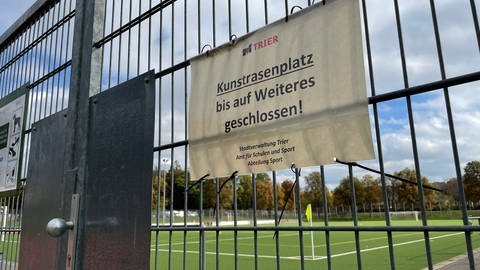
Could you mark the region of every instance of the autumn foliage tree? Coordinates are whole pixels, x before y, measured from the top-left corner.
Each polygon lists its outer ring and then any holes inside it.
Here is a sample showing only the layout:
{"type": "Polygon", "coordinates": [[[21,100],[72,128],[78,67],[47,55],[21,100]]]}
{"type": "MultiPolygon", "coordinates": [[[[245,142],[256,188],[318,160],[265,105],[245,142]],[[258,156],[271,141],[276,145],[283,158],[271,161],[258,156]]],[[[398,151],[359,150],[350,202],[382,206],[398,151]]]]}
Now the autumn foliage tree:
{"type": "MultiPolygon", "coordinates": [[[[281,184],[281,190],[284,196],[283,200],[282,201],[282,205],[284,205],[285,204],[285,200],[287,200],[287,194],[289,194],[290,190],[292,190],[294,183],[292,180],[286,179],[281,184]]],[[[285,210],[293,210],[295,209],[294,202],[294,198],[293,193],[288,199],[288,200],[286,203],[286,205],[285,210]]]]}
{"type": "Polygon", "coordinates": [[[464,169],[464,173],[463,177],[465,192],[466,197],[467,201],[476,202],[480,201],[480,161],[472,161],[467,163],[466,167],[464,169]]]}
{"type": "MultiPolygon", "coordinates": [[[[397,191],[398,195],[398,203],[403,204],[410,205],[414,204],[414,205],[418,204],[419,200],[418,185],[413,184],[405,182],[401,182],[399,186],[397,191]]],[[[406,168],[398,172],[395,172],[394,175],[411,181],[417,183],[416,171],[411,169],[406,168]]],[[[425,204],[427,205],[431,205],[435,203],[435,195],[432,189],[423,188],[425,204]]],[[[432,185],[426,177],[422,177],[422,184],[428,186],[432,185]]]]}

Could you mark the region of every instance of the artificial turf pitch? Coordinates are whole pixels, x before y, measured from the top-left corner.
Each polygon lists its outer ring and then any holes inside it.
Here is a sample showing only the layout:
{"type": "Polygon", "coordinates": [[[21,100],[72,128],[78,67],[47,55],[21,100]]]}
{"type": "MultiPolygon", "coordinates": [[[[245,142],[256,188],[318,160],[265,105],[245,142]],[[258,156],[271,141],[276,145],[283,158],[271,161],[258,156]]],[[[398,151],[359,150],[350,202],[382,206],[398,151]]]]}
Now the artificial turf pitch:
{"type": "MultiPolygon", "coordinates": [[[[171,256],[169,260],[169,232],[152,232],[151,251],[151,269],[155,269],[155,259],[158,269],[169,269],[169,261],[172,269],[199,269],[199,232],[188,232],[185,259],[184,258],[184,232],[173,232],[171,236],[171,256]],[[158,236],[158,247],[155,243],[158,236]]],[[[396,269],[424,269],[427,265],[427,259],[423,232],[393,232],[393,245],[396,269]]],[[[387,232],[359,232],[362,269],[390,269],[390,264],[387,232]]],[[[434,264],[467,252],[464,232],[460,232],[429,232],[432,260],[434,264]]],[[[330,234],[330,245],[332,261],[332,269],[357,269],[357,258],[354,232],[332,232],[330,234]]],[[[290,231],[279,232],[280,269],[301,269],[299,233],[290,231]]],[[[312,258],[310,232],[304,232],[303,236],[305,261],[305,269],[327,269],[325,232],[314,232],[314,249],[315,257],[312,258]]],[[[273,237],[273,232],[259,231],[257,237],[258,269],[277,269],[276,248],[276,241],[273,237]]],[[[237,238],[237,257],[238,269],[255,269],[254,246],[254,233],[250,231],[238,231],[237,238]]],[[[235,260],[234,231],[222,231],[219,236],[218,251],[219,269],[235,270],[235,260]]],[[[216,269],[216,232],[209,231],[205,233],[206,261],[206,269],[216,269]]],[[[429,220],[429,225],[445,226],[462,224],[460,220],[429,220]]],[[[392,225],[399,226],[421,226],[421,221],[392,221],[392,225]]],[[[359,222],[359,226],[385,226],[385,221],[365,221],[359,222]]],[[[472,233],[473,248],[480,248],[480,233],[472,233]]],[[[330,222],[329,226],[351,226],[353,222],[330,222]]],[[[322,222],[312,224],[322,226],[322,222]]]]}

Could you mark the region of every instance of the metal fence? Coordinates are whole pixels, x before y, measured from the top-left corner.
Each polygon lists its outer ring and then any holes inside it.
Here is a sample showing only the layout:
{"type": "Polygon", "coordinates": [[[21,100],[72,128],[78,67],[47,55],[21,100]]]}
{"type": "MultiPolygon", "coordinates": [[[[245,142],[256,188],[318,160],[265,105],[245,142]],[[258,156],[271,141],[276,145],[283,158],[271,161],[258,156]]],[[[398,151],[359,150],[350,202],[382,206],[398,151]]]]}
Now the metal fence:
{"type": "MultiPolygon", "coordinates": [[[[282,269],[281,237],[286,231],[298,234],[296,242],[297,269],[321,266],[330,269],[335,268],[331,238],[337,232],[352,232],[356,256],[351,266],[361,269],[365,264],[362,248],[362,234],[380,232],[387,237],[388,258],[383,267],[395,269],[402,259],[396,256],[395,232],[423,232],[426,268],[433,269],[432,232],[462,232],[470,269],[475,269],[471,231],[479,231],[478,226],[468,226],[468,212],[464,193],[460,192],[460,208],[463,225],[431,226],[429,222],[422,184],[417,184],[421,226],[392,226],[389,206],[382,209],[383,226],[364,226],[360,224],[353,175],[367,172],[353,163],[307,169],[321,172],[323,188],[322,197],[321,225],[310,226],[302,221],[303,210],[300,199],[296,199],[296,213],[290,216],[296,223],[280,224],[281,206],[277,197],[277,186],[285,172],[268,172],[273,182],[273,211],[269,213],[268,219],[274,219],[272,224],[260,224],[257,206],[256,176],[252,175],[252,198],[251,223],[241,226],[237,204],[237,181],[232,181],[232,209],[221,209],[220,189],[226,180],[217,178],[193,183],[188,177],[188,164],[187,101],[190,89],[190,58],[263,26],[313,4],[329,4],[312,1],[176,0],[103,0],[95,2],[104,8],[104,17],[96,22],[102,38],[91,40],[93,52],[99,56],[96,60],[100,78],[91,87],[103,91],[149,70],[155,69],[156,97],[155,146],[153,150],[153,169],[157,174],[153,181],[155,206],[153,210],[151,269],[224,269],[220,242],[225,241],[232,243],[229,260],[233,257],[233,268],[237,269],[246,262],[256,269],[274,268],[282,269]],[[352,223],[348,226],[332,226],[329,220],[326,189],[329,173],[340,171],[349,177],[352,204],[349,209],[352,223]],[[306,234],[311,231],[324,235],[326,250],[322,261],[314,261],[306,267],[306,234]],[[265,232],[275,233],[273,263],[268,265],[259,254],[259,235],[265,232]],[[159,190],[167,185],[172,188],[178,180],[187,192],[194,183],[199,183],[199,205],[189,205],[189,193],[185,192],[179,197],[174,188],[159,190]],[[214,183],[216,195],[214,209],[203,209],[207,182],[214,183]],[[252,235],[251,255],[239,254],[239,233],[252,235]],[[176,219],[173,211],[199,209],[194,221],[185,215],[176,219]],[[205,246],[209,236],[215,244],[214,250],[205,246]],[[231,224],[219,226],[225,216],[232,220],[231,224]],[[213,254],[213,262],[206,263],[206,254],[213,254]],[[222,239],[222,232],[231,233],[231,239],[222,239]],[[177,251],[178,239],[183,249],[177,251]],[[166,176],[159,175],[164,171],[169,171],[166,176]]],[[[455,91],[463,91],[462,87],[475,88],[480,76],[479,65],[480,35],[475,1],[460,1],[452,6],[461,6],[473,37],[467,40],[474,48],[469,56],[475,68],[447,70],[445,62],[450,61],[458,48],[449,48],[447,58],[443,47],[446,43],[436,10],[439,0],[413,4],[407,1],[381,1],[361,0],[364,35],[364,50],[369,91],[369,100],[377,160],[365,164],[379,171],[384,205],[389,205],[386,176],[395,160],[391,150],[385,154],[386,143],[403,143],[410,155],[408,166],[415,170],[417,180],[422,178],[425,164],[447,160],[458,185],[458,190],[463,191],[462,166],[465,162],[458,144],[467,138],[455,130],[455,116],[451,98],[455,91]],[[449,149],[449,157],[442,156],[431,159],[425,157],[426,147],[418,133],[418,117],[427,112],[414,109],[420,99],[424,101],[441,101],[442,140],[435,143],[449,149]],[[388,136],[381,115],[390,107],[396,108],[408,119],[403,124],[409,132],[404,138],[388,136]],[[419,49],[428,51],[424,65],[415,66],[417,58],[406,55],[412,40],[405,41],[416,31],[430,36],[429,43],[419,49]],[[414,69],[438,69],[436,76],[417,77],[414,69]],[[404,18],[402,13],[414,6],[419,18],[404,18]],[[378,22],[386,13],[391,23],[387,26],[378,22]],[[385,63],[389,63],[397,68],[386,69],[385,63]],[[390,40],[385,43],[378,42],[383,37],[390,40]]],[[[28,186],[27,167],[31,124],[67,107],[69,103],[70,73],[72,63],[81,59],[72,55],[75,7],[83,4],[70,0],[50,1],[40,0],[0,38],[0,99],[28,82],[30,95],[22,176],[28,186]]],[[[22,191],[12,197],[5,197],[0,200],[2,207],[10,213],[1,230],[3,259],[11,262],[7,269],[16,268],[19,235],[21,231],[21,213],[22,191]]],[[[300,171],[298,167],[290,177],[302,184],[300,171]]],[[[301,198],[301,185],[297,184],[294,191],[295,198],[301,198]]],[[[469,141],[467,145],[478,145],[477,141],[469,141]]],[[[459,23],[458,28],[466,27],[459,23]]]]}
{"type": "Polygon", "coordinates": [[[22,183],[20,189],[15,192],[8,192],[1,197],[0,204],[2,211],[1,240],[2,264],[1,269],[17,269],[18,256],[21,230],[21,218],[23,199],[23,188],[27,182],[26,175],[30,142],[31,124],[63,109],[67,108],[70,83],[70,68],[72,56],[72,44],[75,10],[75,2],[70,0],[62,1],[38,1],[16,22],[0,37],[0,98],[3,98],[23,85],[27,85],[29,92],[28,108],[26,116],[25,140],[21,165],[21,173],[22,183]]]}

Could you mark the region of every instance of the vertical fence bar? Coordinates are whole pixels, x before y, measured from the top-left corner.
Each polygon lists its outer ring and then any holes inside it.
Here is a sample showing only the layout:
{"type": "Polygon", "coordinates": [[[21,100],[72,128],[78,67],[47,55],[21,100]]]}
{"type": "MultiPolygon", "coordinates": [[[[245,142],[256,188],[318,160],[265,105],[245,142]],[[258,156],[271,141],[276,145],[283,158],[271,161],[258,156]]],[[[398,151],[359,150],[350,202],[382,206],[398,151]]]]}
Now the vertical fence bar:
{"type": "MultiPolygon", "coordinates": [[[[324,226],[327,227],[329,226],[329,217],[327,195],[327,191],[325,183],[325,179],[324,166],[320,166],[320,173],[322,185],[322,196],[323,212],[324,226]]],[[[332,269],[331,255],[330,236],[330,231],[326,230],[325,233],[325,243],[326,247],[327,263],[328,270],[332,269]]]]}
{"type": "MultiPolygon", "coordinates": [[[[456,139],[455,128],[453,120],[452,112],[448,88],[444,86],[443,91],[445,102],[450,135],[455,166],[456,175],[462,215],[463,225],[469,225],[466,200],[462,178],[461,169],[456,139]]],[[[441,75],[442,80],[446,78],[445,66],[444,62],[437,17],[434,0],[430,0],[430,5],[435,36],[435,40],[441,75]]],[[[475,269],[475,261],[472,244],[471,233],[466,231],[465,234],[465,238],[470,269],[475,269]]],[[[475,28],[477,40],[480,49],[480,42],[478,21],[476,13],[474,1],[471,1],[472,12],[475,22],[475,28]]]]}
{"type": "MultiPolygon", "coordinates": [[[[171,117],[170,134],[170,140],[172,144],[174,141],[174,88],[175,74],[173,71],[170,75],[171,79],[170,88],[171,99],[170,100],[171,117]]],[[[170,210],[170,226],[173,227],[173,212],[174,182],[174,173],[173,169],[174,157],[174,148],[172,148],[170,154],[171,154],[170,159],[171,164],[170,166],[171,178],[170,189],[171,193],[170,210]]],[[[175,9],[174,2],[172,2],[171,7],[171,66],[175,65],[174,64],[174,49],[175,25],[174,21],[175,17],[175,9]]],[[[169,270],[172,266],[172,262],[171,258],[172,254],[172,231],[169,231],[169,270]]]]}
{"type": "MultiPolygon", "coordinates": [[[[67,32],[65,55],[65,62],[67,62],[69,49],[70,49],[70,37],[71,19],[68,21],[67,32]]],[[[65,99],[65,95],[66,91],[65,90],[67,86],[66,85],[67,78],[66,69],[64,72],[64,76],[63,89],[62,104],[61,108],[63,109],[65,105],[64,103],[65,99]]],[[[71,10],[72,4],[72,0],[70,0],[69,3],[69,7],[71,10]]],[[[70,87],[69,90],[70,92],[70,87]]],[[[72,46],[73,48],[73,45],[72,46]]],[[[73,55],[73,52],[72,53],[73,55]]]]}
{"type": "Polygon", "coordinates": [[[245,7],[246,11],[245,15],[246,19],[246,32],[248,33],[250,32],[249,21],[249,1],[247,0],[245,0],[245,7]]]}
{"type": "MultiPolygon", "coordinates": [[[[206,251],[205,248],[205,231],[201,229],[199,231],[199,260],[199,268],[200,270],[204,270],[206,265],[205,256],[206,251]]],[[[200,196],[199,201],[200,199],[199,208],[199,224],[201,228],[206,227],[204,226],[203,217],[203,203],[204,187],[204,183],[203,179],[200,185],[200,196]]]]}
{"type": "MultiPolygon", "coordinates": [[[[51,62],[52,59],[53,39],[54,32],[53,32],[49,34],[50,38],[49,45],[49,52],[47,57],[48,61],[46,72],[48,74],[51,70],[55,69],[51,67],[52,63],[51,62]]],[[[45,114],[45,118],[47,115],[48,101],[48,97],[50,81],[51,79],[53,83],[53,78],[49,79],[45,82],[47,83],[47,87],[45,91],[45,108],[44,106],[45,114]]],[[[55,9],[56,5],[53,5],[51,10],[52,16],[52,26],[55,22],[54,20],[55,16],[55,9]]],[[[53,95],[53,84],[52,85],[52,97],[53,95]]],[[[50,105],[51,107],[51,103],[50,101],[50,105]]]]}
{"type": "MultiPolygon", "coordinates": [[[[64,173],[64,182],[66,183],[63,194],[63,200],[68,201],[74,193],[78,193],[81,197],[86,195],[87,186],[86,179],[87,166],[86,162],[88,138],[89,97],[99,92],[91,87],[91,81],[97,81],[99,75],[93,67],[98,66],[99,62],[98,58],[94,57],[93,41],[99,38],[102,32],[103,20],[105,13],[103,6],[104,0],[98,0],[94,1],[76,1],[75,14],[74,32],[72,44],[72,52],[71,77],[69,91],[65,146],[64,164],[63,165],[65,172],[71,172],[75,171],[75,173],[64,173]]],[[[86,212],[86,200],[80,199],[79,216],[78,221],[75,227],[76,232],[74,262],[74,269],[82,269],[87,264],[84,262],[85,254],[85,236],[86,222],[85,218],[86,212]]],[[[64,216],[70,216],[70,209],[64,209],[64,216]]]]}
{"type": "MultiPolygon", "coordinates": [[[[141,58],[140,54],[141,48],[141,21],[138,26],[137,41],[137,66],[136,75],[138,76],[140,73],[140,62],[141,58]]],[[[141,8],[142,2],[141,0],[139,2],[139,7],[138,16],[140,16],[141,12],[141,8]]],[[[127,76],[128,78],[128,74],[127,72],[127,76]]],[[[185,5],[186,7],[186,4],[185,5]]]]}
{"type": "MultiPolygon", "coordinates": [[[[277,190],[276,185],[277,187],[277,182],[276,171],[273,171],[272,174],[274,189],[274,224],[276,228],[279,226],[278,207],[278,197],[277,190]]],[[[279,235],[280,233],[277,229],[275,232],[275,245],[276,265],[276,270],[280,270],[280,252],[279,235]]]]}
{"type": "Polygon", "coordinates": [[[216,255],[215,253],[216,259],[216,270],[218,270],[220,269],[219,260],[219,254],[220,250],[219,245],[219,224],[220,198],[220,194],[219,183],[220,179],[219,178],[215,178],[216,192],[216,203],[215,216],[216,232],[215,230],[216,236],[216,255]]]}
{"type": "Polygon", "coordinates": [[[6,205],[6,197],[0,197],[0,204],[2,212],[1,224],[2,230],[0,233],[0,239],[2,248],[2,252],[6,251],[5,250],[5,246],[6,230],[6,221],[5,223],[7,216],[6,205]]]}
{"type": "MultiPolygon", "coordinates": [[[[114,40],[113,38],[110,42],[109,62],[108,73],[108,84],[107,88],[108,90],[111,86],[112,70],[112,62],[113,48],[113,44],[114,40]]],[[[115,2],[117,2],[118,1],[112,0],[111,25],[110,29],[110,33],[112,33],[114,29],[115,7],[115,2]]]]}
{"type": "MultiPolygon", "coordinates": [[[[60,29],[57,29],[57,42],[59,38],[60,40],[59,51],[59,55],[54,58],[58,59],[58,66],[62,65],[62,58],[61,60],[63,45],[64,41],[63,40],[64,34],[64,30],[65,22],[61,27],[61,35],[60,33],[60,29]]],[[[54,112],[56,112],[60,110],[58,105],[59,105],[60,82],[61,78],[61,72],[58,73],[57,87],[56,98],[56,102],[54,112]]],[[[63,5],[62,18],[64,18],[66,14],[66,5],[64,0],[63,5]]],[[[59,5],[59,10],[62,2],[60,0],[59,5]]],[[[103,27],[105,30],[105,23],[103,27]]],[[[103,67],[103,60],[101,64],[103,67]]],[[[102,61],[103,59],[103,54],[102,56],[102,61]]],[[[100,74],[100,78],[102,77],[100,74]]]]}
{"type": "MultiPolygon", "coordinates": [[[[12,65],[14,71],[13,72],[14,75],[13,80],[13,87],[11,88],[15,89],[18,87],[20,74],[19,73],[19,67],[20,63],[19,60],[16,60],[12,65]]],[[[15,56],[18,55],[19,51],[21,51],[21,35],[18,35],[16,40],[15,41],[15,56]]]]}
{"type": "MultiPolygon", "coordinates": [[[[205,230],[199,229],[199,270],[203,270],[206,269],[206,263],[205,236],[205,230]]],[[[200,0],[197,0],[197,53],[200,54],[201,52],[201,13],[201,9],[200,0]]],[[[199,223],[200,229],[205,227],[203,220],[203,208],[204,186],[204,179],[200,184],[199,212],[199,223]]],[[[187,93],[185,93],[185,102],[187,102],[187,93]]],[[[185,106],[185,110],[187,110],[187,106],[185,106]]],[[[187,113],[185,113],[185,117],[187,117],[187,113]]],[[[185,138],[187,138],[187,134],[185,134],[185,138]]],[[[185,45],[185,51],[187,50],[185,45]]],[[[185,125],[188,123],[185,121],[185,125]]]]}
{"type": "MultiPolygon", "coordinates": [[[[301,206],[300,185],[300,169],[296,168],[294,169],[295,177],[295,189],[296,201],[295,199],[296,206],[298,225],[300,227],[302,227],[302,213],[301,206]]],[[[301,270],[305,269],[304,252],[303,233],[302,229],[298,231],[299,235],[299,242],[300,260],[300,264],[301,270]]]]}
{"type": "MultiPolygon", "coordinates": [[[[411,101],[411,97],[407,95],[407,107],[409,120],[410,132],[412,141],[412,145],[415,167],[419,198],[420,202],[420,206],[422,213],[422,222],[423,226],[428,226],[427,221],[423,188],[422,179],[420,168],[417,145],[416,139],[416,135],[413,117],[413,111],[411,101]]],[[[394,0],[395,15],[401,60],[402,67],[402,71],[405,89],[409,87],[408,76],[406,68],[406,62],[403,42],[403,38],[401,26],[399,10],[398,5],[398,1],[394,0]]],[[[425,230],[424,235],[426,252],[427,258],[428,268],[433,270],[433,265],[432,261],[431,252],[429,232],[425,230]]]]}
{"type": "MultiPolygon", "coordinates": [[[[384,208],[385,218],[385,222],[387,226],[391,226],[389,210],[388,196],[386,183],[385,178],[384,166],[383,153],[380,129],[380,125],[378,113],[378,105],[373,103],[373,109],[375,128],[375,135],[377,147],[377,151],[380,173],[380,182],[381,180],[384,208]]],[[[375,96],[376,94],[375,84],[373,72],[373,66],[370,39],[367,10],[366,4],[366,0],[362,0],[362,7],[364,24],[365,34],[365,39],[367,52],[367,56],[369,79],[371,91],[371,96],[375,96]]],[[[395,270],[395,262],[393,242],[393,238],[392,234],[389,230],[387,234],[389,254],[390,264],[390,269],[395,270]]]]}
{"type": "MultiPolygon", "coordinates": [[[[159,150],[158,154],[157,165],[158,169],[157,176],[157,184],[156,209],[155,222],[157,229],[160,225],[160,204],[161,200],[160,196],[161,188],[161,179],[162,175],[161,170],[162,170],[161,165],[161,153],[159,150]]],[[[159,235],[160,231],[156,229],[155,234],[155,247],[154,252],[155,250],[154,259],[154,269],[158,269],[158,264],[159,260],[158,258],[159,248],[158,250],[159,244],[159,235]]]]}
{"type": "Polygon", "coordinates": [[[476,7],[475,0],[470,0],[470,4],[474,26],[476,37],[477,45],[479,52],[480,50],[480,29],[479,25],[477,12],[476,7]]]}
{"type": "MultiPolygon", "coordinates": [[[[254,228],[257,228],[257,197],[256,182],[256,178],[255,174],[252,174],[252,202],[253,218],[253,222],[254,232],[253,230],[254,236],[254,264],[255,270],[258,270],[258,231],[254,228]]],[[[275,206],[276,198],[275,193],[276,195],[275,185],[274,183],[274,208],[275,206]]]]}
{"type": "MultiPolygon", "coordinates": [[[[349,173],[350,190],[351,194],[351,208],[354,225],[356,228],[358,225],[358,220],[357,211],[356,198],[355,185],[353,175],[352,165],[350,164],[348,165],[349,173]]],[[[357,259],[357,268],[360,270],[362,269],[361,252],[359,234],[358,230],[354,232],[355,236],[356,253],[357,259]]]]}
{"type": "MultiPolygon", "coordinates": [[[[116,84],[117,86],[120,82],[120,78],[121,62],[122,44],[122,35],[121,33],[118,37],[118,56],[117,73],[117,77],[116,84]]],[[[123,4],[124,0],[120,0],[120,17],[119,28],[122,27],[123,23],[123,4]]]]}
{"type": "MultiPolygon", "coordinates": [[[[6,265],[8,264],[10,267],[12,262],[8,260],[11,256],[11,239],[12,233],[13,232],[9,231],[6,238],[7,247],[5,253],[4,251],[4,255],[6,259],[6,265]]],[[[7,200],[7,208],[6,206],[7,212],[7,228],[11,228],[12,226],[12,211],[10,210],[12,205],[12,200],[13,200],[11,196],[9,196],[7,200]]]]}
{"type": "MultiPolygon", "coordinates": [[[[10,265],[15,269],[16,267],[16,263],[18,259],[18,249],[20,242],[20,233],[14,232],[14,238],[13,236],[14,241],[12,241],[12,251],[13,255],[12,262],[10,265]]],[[[21,200],[20,201],[21,195],[23,193],[18,193],[15,197],[16,200],[14,208],[14,219],[13,223],[10,227],[13,229],[17,228],[21,228],[18,225],[20,217],[19,216],[19,207],[21,200]]]]}
{"type": "Polygon", "coordinates": [[[212,26],[213,30],[212,32],[213,40],[213,46],[215,49],[216,45],[216,15],[215,4],[215,0],[211,0],[212,2],[212,26]]]}
{"type": "MultiPolygon", "coordinates": [[[[12,71],[12,67],[10,64],[7,69],[8,73],[7,74],[7,83],[6,87],[7,93],[8,93],[12,92],[10,90],[12,87],[12,76],[13,78],[12,71]]],[[[10,61],[13,57],[14,53],[14,44],[13,42],[9,44],[9,59],[10,61]]]]}
{"type": "MultiPolygon", "coordinates": [[[[184,110],[183,112],[185,116],[184,127],[183,125],[184,131],[184,138],[187,139],[187,133],[188,129],[187,124],[188,120],[187,111],[187,68],[183,68],[184,74],[184,89],[183,93],[184,103],[184,110]]],[[[184,54],[184,62],[187,58],[187,4],[186,0],[183,4],[184,6],[183,12],[183,17],[184,29],[183,27],[184,35],[184,44],[183,42],[184,50],[183,48],[184,54]]],[[[185,146],[184,151],[184,157],[185,170],[184,174],[185,182],[185,188],[188,189],[189,176],[188,173],[188,155],[187,146],[185,146]]],[[[184,211],[185,221],[184,226],[187,227],[188,207],[188,191],[184,199],[184,211]]],[[[184,232],[184,269],[186,269],[187,261],[186,259],[187,255],[187,229],[184,232]]],[[[138,40],[139,44],[139,50],[140,48],[140,30],[139,33],[138,40]]],[[[137,67],[141,66],[139,61],[137,67]]],[[[140,55],[138,55],[138,59],[140,59],[140,55]]],[[[138,68],[137,71],[138,74],[138,68]]],[[[201,254],[198,255],[201,256],[201,254]]]]}
{"type": "MultiPolygon", "coordinates": [[[[174,219],[173,205],[174,203],[174,180],[173,159],[174,155],[173,153],[173,149],[171,149],[170,154],[170,163],[171,161],[169,172],[170,170],[170,192],[169,213],[169,224],[170,228],[173,227],[174,219]]],[[[169,240],[168,265],[168,269],[172,269],[173,264],[172,253],[172,245],[173,231],[169,229],[169,240]]],[[[173,83],[173,77],[172,79],[172,85],[173,83]]]]}
{"type": "Polygon", "coordinates": [[[228,30],[229,36],[228,40],[231,40],[232,38],[232,27],[231,10],[231,0],[228,0],[228,30]]]}
{"type": "MultiPolygon", "coordinates": [[[[30,75],[29,77],[30,81],[34,81],[36,77],[37,67],[36,63],[38,59],[38,52],[39,44],[36,44],[32,50],[31,59],[33,63],[32,66],[34,67],[30,69],[30,75]]],[[[30,94],[32,102],[29,106],[30,112],[30,121],[32,125],[35,121],[36,107],[34,104],[36,105],[36,100],[37,95],[35,91],[35,88],[31,88],[33,89],[30,89],[30,94]]],[[[33,33],[32,40],[36,40],[36,36],[39,31],[40,23],[40,19],[38,19],[35,24],[37,25],[32,27],[34,28],[33,33]]]]}
{"type": "MultiPolygon", "coordinates": [[[[45,109],[46,111],[46,106],[47,98],[46,93],[48,88],[48,84],[47,83],[47,88],[45,88],[46,81],[45,81],[41,83],[41,91],[40,89],[41,95],[39,113],[39,119],[41,119],[45,117],[45,111],[42,117],[42,107],[44,99],[45,101],[45,109]]],[[[43,61],[43,66],[41,70],[41,74],[40,77],[44,76],[48,73],[46,64],[48,60],[47,61],[48,54],[47,56],[48,43],[48,39],[49,38],[45,37],[44,42],[43,61]]],[[[51,10],[47,11],[47,16],[46,29],[44,29],[44,33],[48,31],[51,12],[51,10]]]]}
{"type": "MultiPolygon", "coordinates": [[[[100,69],[99,72],[100,72],[99,79],[100,77],[98,88],[100,92],[103,90],[103,70],[105,53],[104,46],[102,46],[101,49],[100,69]]],[[[104,5],[105,15],[103,19],[103,32],[102,37],[105,37],[106,33],[107,12],[107,8],[108,0],[103,1],[105,2],[104,5]]],[[[62,40],[63,38],[63,25],[62,27],[62,40]]],[[[113,18],[113,13],[112,16],[113,18]]]]}
{"type": "Polygon", "coordinates": [[[237,183],[238,177],[236,176],[232,179],[233,197],[233,207],[234,213],[233,211],[234,225],[234,270],[238,270],[238,232],[237,228],[238,224],[237,219],[237,183]]]}
{"type": "MultiPolygon", "coordinates": [[[[126,75],[127,81],[130,77],[130,69],[131,61],[130,63],[131,57],[130,58],[131,36],[131,28],[128,29],[127,48],[127,68],[126,75]]],[[[129,23],[132,19],[132,0],[129,1],[129,6],[128,21],[129,23]]],[[[140,3],[141,3],[141,1],[137,1],[140,3]]],[[[122,17],[123,17],[122,13],[121,16],[122,17]]],[[[140,31],[140,27],[139,25],[139,29],[140,31]]],[[[120,0],[122,1],[124,0],[120,0]]],[[[140,13],[140,10],[139,11],[140,13]]]]}

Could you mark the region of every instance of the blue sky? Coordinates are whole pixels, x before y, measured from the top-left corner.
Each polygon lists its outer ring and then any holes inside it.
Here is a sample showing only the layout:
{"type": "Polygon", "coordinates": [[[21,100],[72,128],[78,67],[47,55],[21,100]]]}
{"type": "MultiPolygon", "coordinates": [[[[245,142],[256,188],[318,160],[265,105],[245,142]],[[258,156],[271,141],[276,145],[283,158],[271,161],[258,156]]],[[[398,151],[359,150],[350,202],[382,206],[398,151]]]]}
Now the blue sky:
{"type": "Polygon", "coordinates": [[[4,33],[26,10],[36,1],[30,0],[20,0],[16,1],[2,0],[0,3],[2,8],[0,10],[0,33],[4,33]]]}
{"type": "MultiPolygon", "coordinates": [[[[412,97],[413,112],[420,162],[421,173],[434,181],[442,181],[455,176],[451,146],[443,92],[435,91],[412,97]]],[[[429,3],[427,0],[403,0],[399,2],[406,58],[407,72],[410,87],[441,79],[429,3]]],[[[446,72],[446,78],[480,70],[480,55],[475,35],[469,0],[436,0],[436,6],[446,72]]],[[[377,94],[404,88],[395,19],[393,1],[379,0],[367,0],[367,7],[375,84],[377,94]]],[[[407,167],[414,168],[411,142],[406,103],[405,98],[379,104],[379,114],[386,172],[391,173],[407,167]]],[[[460,158],[462,166],[472,160],[480,160],[480,144],[478,139],[480,131],[480,106],[479,83],[475,82],[450,88],[450,96],[460,158]]],[[[173,133],[173,141],[183,140],[185,136],[184,125],[184,101],[181,90],[175,96],[175,110],[173,119],[169,102],[170,98],[170,77],[165,77],[162,81],[162,86],[158,93],[162,95],[162,122],[157,124],[156,145],[171,142],[173,133]],[[158,133],[161,126],[162,134],[158,133]]],[[[152,52],[158,53],[161,49],[163,55],[172,55],[170,45],[173,37],[175,43],[173,64],[183,61],[183,50],[187,49],[187,59],[198,52],[195,27],[189,28],[187,34],[189,38],[187,48],[183,48],[183,34],[172,35],[170,25],[165,23],[162,28],[162,35],[157,31],[152,31],[152,52]],[[160,41],[168,45],[160,47],[160,41]]],[[[4,32],[34,1],[18,0],[20,1],[2,1],[0,12],[0,32],[4,32]]],[[[216,1],[217,15],[216,34],[216,46],[228,41],[227,10],[226,1],[216,1]]],[[[245,19],[245,6],[243,1],[232,0],[233,20],[239,22],[232,25],[232,32],[238,36],[246,34],[245,19]]],[[[263,1],[249,1],[250,31],[263,26],[263,1]]],[[[340,165],[326,167],[327,184],[332,188],[348,173],[347,167],[340,165]]],[[[140,73],[147,70],[146,64],[148,56],[145,41],[138,45],[133,37],[132,42],[132,63],[136,63],[136,50],[140,49],[140,73]]],[[[269,0],[269,22],[283,17],[283,1],[269,0]]],[[[120,66],[120,81],[125,80],[127,76],[125,68],[128,60],[123,57],[117,61],[118,48],[114,48],[113,70],[120,66]]],[[[151,64],[156,70],[168,68],[172,61],[171,57],[164,57],[161,62],[156,57],[152,57],[151,64]]],[[[182,18],[183,1],[177,1],[175,15],[175,29],[183,29],[182,18]]],[[[202,24],[207,24],[210,19],[211,2],[202,0],[202,24]]],[[[213,44],[212,29],[203,29],[200,45],[213,44]]],[[[184,88],[183,72],[176,72],[174,88],[184,88]]],[[[306,6],[306,0],[289,0],[289,6],[306,6]]],[[[370,167],[378,169],[378,160],[361,162],[370,167]]],[[[189,13],[196,9],[196,1],[187,0],[189,13]]],[[[184,150],[175,151],[174,159],[184,160],[184,150]]],[[[164,22],[170,22],[171,10],[167,8],[163,15],[164,22]]],[[[289,170],[279,172],[281,178],[293,178],[289,170]]],[[[115,16],[113,31],[120,25],[120,16],[115,16]]],[[[133,4],[132,14],[134,18],[138,13],[138,4],[133,4]]],[[[152,25],[159,25],[159,16],[153,16],[152,25]]],[[[304,168],[303,175],[318,168],[304,168]]],[[[111,18],[107,17],[107,33],[112,29],[109,22],[111,18]]],[[[170,158],[170,152],[162,152],[161,157],[170,158]]],[[[139,29],[132,29],[131,36],[136,37],[139,29]]],[[[196,21],[196,14],[187,14],[192,21],[196,21]]],[[[356,169],[354,173],[360,176],[366,172],[356,169]]],[[[116,84],[116,74],[112,74],[112,85],[116,84]]],[[[130,76],[136,71],[136,64],[133,64],[130,76]]],[[[141,32],[146,34],[146,24],[142,25],[141,32]]],[[[126,45],[126,36],[122,36],[122,45],[126,45]]],[[[108,79],[104,73],[104,88],[108,79]]],[[[141,11],[147,8],[145,0],[141,11]]],[[[125,11],[123,22],[128,18],[125,11]]],[[[370,87],[367,79],[368,96],[370,87]]],[[[118,39],[113,44],[118,47],[118,39]]],[[[159,80],[156,87],[160,89],[159,80]]],[[[109,44],[104,49],[109,50],[109,44]]]]}

